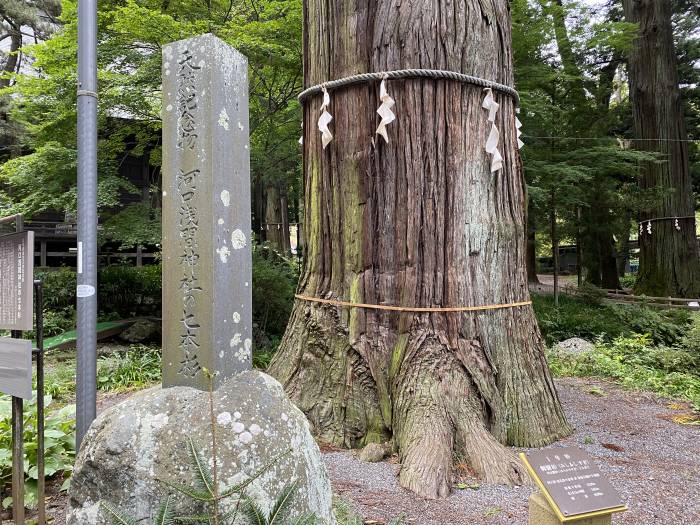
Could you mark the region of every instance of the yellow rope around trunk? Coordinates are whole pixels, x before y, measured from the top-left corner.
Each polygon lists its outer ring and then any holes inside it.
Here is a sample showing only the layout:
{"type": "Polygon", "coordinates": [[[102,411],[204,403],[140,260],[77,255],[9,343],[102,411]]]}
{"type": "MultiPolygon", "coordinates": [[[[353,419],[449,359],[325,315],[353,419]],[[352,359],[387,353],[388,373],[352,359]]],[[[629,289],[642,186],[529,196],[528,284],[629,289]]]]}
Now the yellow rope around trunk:
{"type": "Polygon", "coordinates": [[[519,307],[531,305],[533,301],[525,301],[512,303],[477,306],[449,307],[408,307],[384,305],[358,303],[313,297],[300,294],[295,294],[296,298],[305,301],[344,307],[384,310],[404,312],[441,313],[453,313],[492,310],[519,307]]]}

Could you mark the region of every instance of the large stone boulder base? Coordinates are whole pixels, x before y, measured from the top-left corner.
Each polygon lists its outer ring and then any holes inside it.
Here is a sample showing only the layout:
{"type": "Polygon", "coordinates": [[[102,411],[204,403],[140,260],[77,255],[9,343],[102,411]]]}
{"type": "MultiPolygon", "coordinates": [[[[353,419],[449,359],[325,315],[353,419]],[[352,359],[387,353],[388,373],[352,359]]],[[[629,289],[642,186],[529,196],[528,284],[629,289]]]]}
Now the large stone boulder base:
{"type": "MultiPolygon", "coordinates": [[[[171,492],[160,480],[167,480],[190,486],[193,479],[186,447],[187,438],[192,437],[212,464],[211,422],[208,393],[186,387],[158,388],[142,391],[101,413],[86,435],[77,458],[71,484],[67,525],[105,525],[111,522],[100,507],[100,501],[108,502],[137,520],[150,523],[164,497],[171,492]]],[[[335,523],[331,506],[331,489],[318,446],[312,437],[306,418],[286,397],[280,384],[271,377],[256,371],[249,371],[230,379],[214,393],[214,407],[219,479],[222,486],[230,486],[247,478],[272,459],[292,449],[247,488],[247,493],[267,511],[285,486],[292,482],[299,484],[291,509],[293,516],[312,511],[323,525],[335,523]]],[[[178,494],[175,498],[178,515],[202,512],[193,501],[178,494]]]]}

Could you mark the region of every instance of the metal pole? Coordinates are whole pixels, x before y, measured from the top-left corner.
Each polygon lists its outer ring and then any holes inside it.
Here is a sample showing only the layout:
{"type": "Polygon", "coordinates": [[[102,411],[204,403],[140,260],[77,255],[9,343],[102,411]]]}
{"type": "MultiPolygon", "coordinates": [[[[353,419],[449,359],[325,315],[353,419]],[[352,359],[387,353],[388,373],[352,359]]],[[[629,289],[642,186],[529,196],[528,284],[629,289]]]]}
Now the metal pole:
{"type": "MultiPolygon", "coordinates": [[[[12,493],[13,517],[16,525],[24,525],[25,519],[24,496],[25,487],[24,478],[24,463],[23,459],[24,455],[23,428],[24,419],[23,408],[23,402],[22,398],[12,396],[12,493]]],[[[15,229],[18,233],[23,231],[23,216],[19,214],[14,216],[15,225],[15,229]]],[[[11,337],[16,338],[22,338],[22,332],[15,330],[11,332],[11,337]]]]}
{"type": "Polygon", "coordinates": [[[96,336],[97,212],[97,51],[97,0],[80,0],[78,7],[78,88],[77,107],[78,149],[78,241],[77,282],[78,286],[77,301],[77,356],[76,389],[77,419],[76,440],[78,449],[83,438],[96,415],[96,336]]]}
{"type": "Polygon", "coordinates": [[[34,280],[36,303],[36,333],[37,355],[37,459],[38,479],[37,486],[38,510],[37,525],[45,525],[46,521],[45,508],[45,438],[44,433],[45,425],[44,414],[45,410],[44,403],[44,341],[43,318],[43,284],[41,280],[34,280]]]}

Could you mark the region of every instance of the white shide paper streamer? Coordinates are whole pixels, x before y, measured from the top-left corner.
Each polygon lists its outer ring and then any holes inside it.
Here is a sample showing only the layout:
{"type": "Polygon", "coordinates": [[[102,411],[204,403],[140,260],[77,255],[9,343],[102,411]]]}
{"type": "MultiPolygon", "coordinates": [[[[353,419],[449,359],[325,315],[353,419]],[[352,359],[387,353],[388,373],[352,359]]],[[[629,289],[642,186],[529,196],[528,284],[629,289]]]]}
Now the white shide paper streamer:
{"type": "Polygon", "coordinates": [[[524,145],[524,143],[521,139],[522,134],[521,127],[522,129],[522,124],[517,115],[518,114],[520,113],[520,108],[516,108],[515,126],[516,126],[517,133],[517,137],[518,149],[522,149],[524,145]]]}
{"type": "Polygon", "coordinates": [[[488,120],[491,124],[491,128],[485,147],[486,151],[492,156],[490,172],[493,173],[501,169],[503,165],[503,160],[498,148],[499,136],[499,132],[495,124],[496,115],[500,105],[494,100],[492,90],[489,88],[485,88],[486,95],[481,106],[489,111],[488,120]]]}
{"type": "Polygon", "coordinates": [[[318,128],[322,135],[322,141],[324,150],[333,139],[333,136],[328,126],[333,119],[332,115],[327,110],[330,103],[330,96],[325,86],[323,89],[323,102],[320,109],[322,113],[318,121],[318,128]]]}
{"type": "Polygon", "coordinates": [[[389,140],[387,132],[387,126],[394,121],[396,117],[391,108],[395,105],[395,101],[387,92],[385,79],[381,81],[380,88],[380,99],[382,103],[377,112],[382,119],[375,133],[381,135],[385,140],[389,144],[389,140]]]}

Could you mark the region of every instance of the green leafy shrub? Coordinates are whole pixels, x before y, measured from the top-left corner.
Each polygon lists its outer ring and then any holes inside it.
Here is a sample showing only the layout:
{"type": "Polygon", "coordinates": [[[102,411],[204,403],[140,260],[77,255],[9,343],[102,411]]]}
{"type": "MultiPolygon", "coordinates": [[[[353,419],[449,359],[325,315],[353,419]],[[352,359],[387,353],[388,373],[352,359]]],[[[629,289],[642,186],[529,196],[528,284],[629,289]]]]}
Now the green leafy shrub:
{"type": "Polygon", "coordinates": [[[624,333],[649,334],[655,344],[673,345],[679,342],[685,334],[692,321],[691,313],[687,310],[673,309],[664,310],[640,305],[612,305],[612,309],[625,327],[624,333]]]}
{"type": "Polygon", "coordinates": [[[653,343],[673,346],[681,340],[691,323],[691,314],[684,310],[661,310],[641,305],[597,305],[587,304],[578,298],[562,295],[560,299],[560,306],[555,308],[552,296],[532,294],[533,305],[540,329],[549,345],[573,337],[578,337],[591,341],[601,338],[606,341],[611,341],[620,336],[629,336],[633,334],[649,334],[653,343]]]}
{"type": "MultiPolygon", "coordinates": [[[[253,251],[253,268],[252,285],[253,319],[257,328],[266,338],[274,340],[283,334],[293,305],[295,291],[298,279],[298,267],[295,261],[287,258],[264,246],[256,246],[253,251]]],[[[122,265],[114,265],[100,269],[98,286],[100,317],[101,321],[142,316],[160,316],[162,298],[161,265],[150,265],[139,268],[122,265]]],[[[76,276],[73,270],[65,268],[57,271],[45,272],[39,275],[44,279],[45,312],[46,327],[51,329],[45,335],[56,335],[74,328],[76,276]]]]}
{"type": "Polygon", "coordinates": [[[637,274],[628,274],[624,276],[619,278],[620,284],[620,286],[624,289],[632,288],[635,286],[637,279],[637,274]]]}
{"type": "Polygon", "coordinates": [[[43,280],[43,292],[45,309],[53,311],[58,311],[75,307],[77,278],[74,270],[67,268],[61,268],[55,271],[39,272],[35,278],[43,280]]]}
{"type": "Polygon", "coordinates": [[[700,356],[700,314],[693,314],[690,326],[680,341],[678,346],[690,352],[693,352],[700,356]]]}
{"type": "MultiPolygon", "coordinates": [[[[47,478],[68,474],[72,471],[75,455],[75,405],[70,405],[51,412],[52,396],[45,396],[44,401],[46,409],[45,428],[45,474],[47,478]]],[[[24,401],[24,439],[25,505],[31,509],[37,506],[37,482],[38,478],[37,455],[37,439],[36,396],[30,401],[24,401]]],[[[0,487],[4,493],[11,486],[12,462],[11,398],[7,396],[0,396],[0,487]]],[[[7,498],[1,503],[5,509],[11,506],[11,498],[7,498]]],[[[68,488],[65,482],[63,488],[68,488]]]]}
{"type": "Polygon", "coordinates": [[[557,376],[596,377],[611,379],[626,387],[653,392],[664,396],[683,399],[691,402],[696,410],[700,410],[700,357],[683,349],[654,346],[649,335],[636,335],[628,337],[619,337],[609,343],[601,339],[596,342],[594,351],[577,355],[549,350],[548,358],[552,372],[557,376]]]}
{"type": "Polygon", "coordinates": [[[128,351],[100,358],[98,362],[97,383],[98,388],[102,390],[125,390],[147,386],[159,382],[161,378],[161,355],[159,349],[141,345],[132,345],[128,351]]]}
{"type": "Polygon", "coordinates": [[[594,305],[598,306],[602,304],[607,292],[600,288],[588,282],[583,282],[577,289],[577,298],[587,305],[594,305]]]}
{"type": "Polygon", "coordinates": [[[151,265],[140,267],[114,265],[101,269],[99,277],[99,302],[100,308],[103,312],[118,313],[121,317],[152,316],[160,317],[161,312],[161,297],[162,291],[161,278],[162,270],[161,265],[151,265]]]}
{"type": "Polygon", "coordinates": [[[253,320],[263,332],[271,336],[279,336],[284,333],[293,305],[295,291],[298,279],[298,270],[294,262],[265,247],[256,247],[253,253],[253,320]]]}
{"type": "Polygon", "coordinates": [[[600,337],[611,339],[625,333],[625,327],[616,314],[607,305],[588,305],[579,300],[569,296],[562,295],[559,299],[559,308],[555,307],[552,296],[532,294],[533,305],[540,329],[548,344],[552,344],[573,337],[578,337],[589,340],[593,340],[600,337]]]}
{"type": "Polygon", "coordinates": [[[44,387],[45,395],[49,395],[54,399],[58,401],[65,401],[72,397],[75,392],[76,371],[75,370],[75,359],[68,362],[58,364],[46,369],[45,376],[44,387]]]}
{"type": "MultiPolygon", "coordinates": [[[[100,269],[98,279],[99,306],[102,311],[108,313],[117,313],[119,317],[150,316],[159,316],[161,304],[161,265],[149,265],[140,268],[122,265],[113,265],[100,269]]],[[[63,268],[56,271],[44,272],[37,275],[44,281],[44,295],[45,307],[52,312],[75,307],[76,275],[74,270],[67,268],[63,268]]]]}

